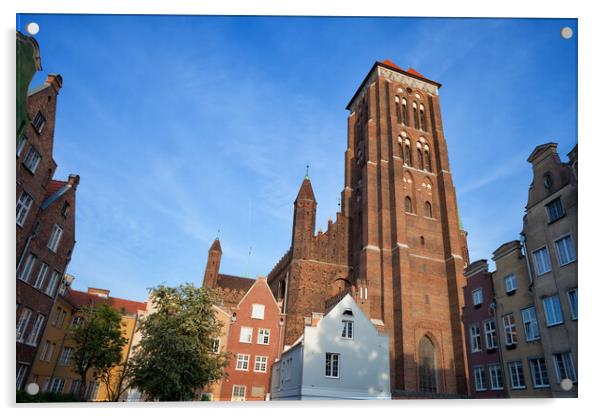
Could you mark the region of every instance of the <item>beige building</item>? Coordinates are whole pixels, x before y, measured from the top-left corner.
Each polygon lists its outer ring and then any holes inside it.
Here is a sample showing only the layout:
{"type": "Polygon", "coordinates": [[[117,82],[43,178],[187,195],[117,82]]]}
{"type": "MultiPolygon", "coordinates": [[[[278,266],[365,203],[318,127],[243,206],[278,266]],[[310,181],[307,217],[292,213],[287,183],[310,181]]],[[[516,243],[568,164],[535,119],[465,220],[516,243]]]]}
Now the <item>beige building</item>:
{"type": "Polygon", "coordinates": [[[495,305],[501,357],[506,382],[505,389],[508,397],[512,398],[541,397],[551,397],[549,361],[544,357],[539,321],[530,287],[530,280],[526,262],[520,242],[515,240],[504,244],[495,251],[493,259],[496,264],[496,270],[492,275],[494,292],[496,301],[495,305]]]}
{"type": "Polygon", "coordinates": [[[558,155],[556,143],[548,143],[536,147],[528,159],[533,169],[533,180],[530,187],[523,228],[523,234],[529,269],[532,277],[532,288],[548,370],[553,397],[577,397],[577,384],[578,294],[577,259],[577,145],[569,154],[569,163],[563,163],[558,155]],[[563,379],[570,379],[573,383],[572,387],[566,391],[559,386],[563,379]]]}
{"type": "MultiPolygon", "coordinates": [[[[220,307],[213,305],[216,319],[222,324],[221,333],[219,338],[214,340],[213,350],[217,353],[225,353],[228,343],[228,339],[232,317],[232,315],[220,307]]],[[[206,387],[202,393],[201,397],[205,398],[205,400],[218,401],[221,395],[221,388],[222,384],[221,380],[206,387]]]]}

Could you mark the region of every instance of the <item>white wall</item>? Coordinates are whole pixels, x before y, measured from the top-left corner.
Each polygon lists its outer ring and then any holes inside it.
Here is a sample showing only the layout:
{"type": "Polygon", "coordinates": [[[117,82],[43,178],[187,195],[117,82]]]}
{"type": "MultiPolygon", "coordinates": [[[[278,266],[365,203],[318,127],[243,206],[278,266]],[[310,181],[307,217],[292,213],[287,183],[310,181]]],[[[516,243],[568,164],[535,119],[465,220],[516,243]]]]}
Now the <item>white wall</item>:
{"type": "Polygon", "coordinates": [[[303,348],[302,344],[297,344],[292,348],[283,353],[279,361],[275,362],[272,367],[270,386],[270,394],[271,400],[299,400],[301,393],[303,348]]]}

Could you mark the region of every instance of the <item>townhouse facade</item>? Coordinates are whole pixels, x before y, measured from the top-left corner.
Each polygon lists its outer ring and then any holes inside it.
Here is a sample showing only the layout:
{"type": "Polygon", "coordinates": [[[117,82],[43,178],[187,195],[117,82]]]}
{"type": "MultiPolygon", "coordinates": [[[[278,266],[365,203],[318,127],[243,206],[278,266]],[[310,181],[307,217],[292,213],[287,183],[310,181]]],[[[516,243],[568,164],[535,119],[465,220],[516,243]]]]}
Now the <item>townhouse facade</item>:
{"type": "MultiPolygon", "coordinates": [[[[17,100],[17,105],[24,104],[26,113],[17,121],[16,160],[16,389],[22,389],[29,376],[39,344],[39,337],[45,329],[56,300],[56,296],[71,258],[75,243],[75,202],[79,176],[70,174],[66,181],[53,179],[57,165],[53,158],[54,136],[58,94],[62,87],[62,76],[50,73],[44,83],[17,100]]],[[[18,63],[18,85],[23,87],[21,68],[22,63],[18,63]]],[[[38,48],[38,53],[35,57],[36,69],[41,69],[38,48]]]]}
{"type": "Polygon", "coordinates": [[[500,398],[505,397],[505,386],[503,370],[499,349],[500,347],[498,325],[496,318],[496,308],[494,290],[491,274],[488,269],[487,260],[479,260],[470,264],[465,271],[467,282],[464,291],[465,305],[462,316],[465,332],[465,340],[467,347],[467,359],[469,379],[469,393],[471,398],[500,398]]]}

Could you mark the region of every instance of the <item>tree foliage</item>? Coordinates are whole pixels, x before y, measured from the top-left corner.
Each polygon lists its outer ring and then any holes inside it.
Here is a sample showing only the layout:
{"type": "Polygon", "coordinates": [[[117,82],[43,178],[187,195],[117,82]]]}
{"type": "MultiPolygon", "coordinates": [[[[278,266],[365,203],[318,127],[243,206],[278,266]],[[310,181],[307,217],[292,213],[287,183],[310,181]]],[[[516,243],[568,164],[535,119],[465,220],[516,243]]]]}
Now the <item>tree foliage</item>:
{"type": "Polygon", "coordinates": [[[73,355],[73,365],[81,378],[81,382],[78,394],[79,399],[83,401],[87,386],[86,380],[90,370],[94,369],[98,373],[108,371],[121,361],[122,349],[127,342],[122,332],[121,322],[122,314],[106,303],[102,302],[83,306],[78,310],[79,323],[71,328],[69,336],[75,343],[73,355]]]}
{"type": "Polygon", "coordinates": [[[216,318],[214,308],[215,296],[208,288],[197,288],[191,284],[185,284],[177,287],[158,286],[151,290],[150,298],[155,311],[142,320],[140,326],[141,342],[136,346],[131,364],[132,370],[132,386],[137,387],[149,400],[172,401],[180,401],[193,400],[196,396],[197,391],[212,381],[222,378],[225,374],[224,368],[227,364],[227,354],[213,352],[213,341],[220,336],[221,324],[216,318]]]}

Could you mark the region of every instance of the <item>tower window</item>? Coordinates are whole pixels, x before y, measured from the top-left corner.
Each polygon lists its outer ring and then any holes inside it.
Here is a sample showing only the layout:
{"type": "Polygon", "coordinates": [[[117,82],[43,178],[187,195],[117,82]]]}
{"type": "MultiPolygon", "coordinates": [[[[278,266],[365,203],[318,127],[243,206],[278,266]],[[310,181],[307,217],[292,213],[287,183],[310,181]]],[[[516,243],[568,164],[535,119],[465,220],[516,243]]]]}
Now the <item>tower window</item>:
{"type": "Polygon", "coordinates": [[[420,106],[420,116],[421,130],[426,131],[427,131],[427,125],[425,111],[424,107],[421,103],[420,106]]]}
{"type": "Polygon", "coordinates": [[[401,121],[401,112],[400,108],[399,97],[397,96],[395,96],[395,106],[396,118],[398,125],[401,121]]]}
{"type": "Polygon", "coordinates": [[[405,143],[405,149],[404,162],[407,166],[412,167],[412,157],[411,153],[410,140],[406,138],[405,143]]]}
{"type": "Polygon", "coordinates": [[[426,170],[429,172],[432,172],[432,164],[429,146],[425,144],[424,147],[424,154],[426,170]]]}
{"type": "Polygon", "coordinates": [[[407,102],[404,97],[404,99],[402,99],[402,123],[407,126],[408,124],[408,119],[407,102]]]}
{"type": "Polygon", "coordinates": [[[411,213],[413,212],[412,205],[412,201],[410,197],[408,195],[405,199],[405,212],[411,213]]]}
{"type": "Polygon", "coordinates": [[[414,127],[415,129],[419,129],[420,128],[419,121],[417,104],[414,101],[413,104],[413,113],[414,127]]]}
{"type": "Polygon", "coordinates": [[[421,340],[419,346],[419,390],[423,392],[437,392],[436,361],[435,346],[430,338],[425,335],[421,340]]]}
{"type": "Polygon", "coordinates": [[[424,162],[422,150],[419,146],[417,150],[418,165],[419,169],[424,170],[424,162]]]}
{"type": "Polygon", "coordinates": [[[431,203],[427,201],[426,203],[425,201],[425,216],[429,218],[431,218],[433,217],[432,212],[432,207],[431,203]]]}

